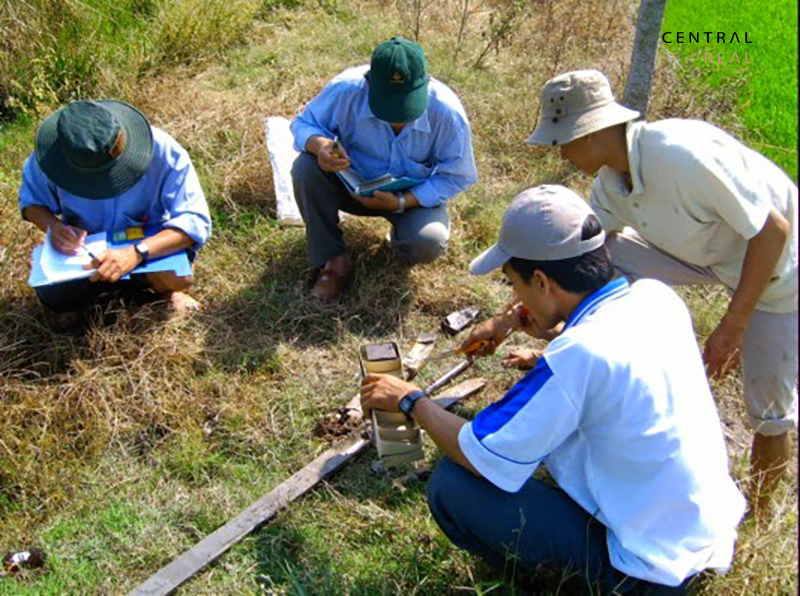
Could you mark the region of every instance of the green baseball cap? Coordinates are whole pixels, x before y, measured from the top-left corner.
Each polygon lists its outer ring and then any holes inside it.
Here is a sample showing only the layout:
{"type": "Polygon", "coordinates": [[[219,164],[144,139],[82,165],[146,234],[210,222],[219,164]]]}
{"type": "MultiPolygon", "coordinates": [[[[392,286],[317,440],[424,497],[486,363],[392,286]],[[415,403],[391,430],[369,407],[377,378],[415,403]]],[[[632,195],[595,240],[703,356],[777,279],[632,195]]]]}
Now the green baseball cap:
{"type": "Polygon", "coordinates": [[[369,106],[375,117],[388,122],[404,123],[416,120],[426,111],[428,99],[428,83],[429,79],[425,55],[420,45],[400,37],[394,37],[380,45],[373,51],[370,70],[365,76],[369,82],[369,106]]]}
{"type": "Polygon", "coordinates": [[[111,100],[95,101],[74,101],[47,117],[40,126],[37,133],[35,152],[38,163],[44,173],[54,184],[75,195],[90,199],[103,199],[118,196],[131,188],[145,174],[153,155],[153,139],[151,127],[146,117],[133,107],[125,103],[111,100]],[[115,157],[112,151],[117,142],[121,131],[124,131],[124,151],[115,157]]]}

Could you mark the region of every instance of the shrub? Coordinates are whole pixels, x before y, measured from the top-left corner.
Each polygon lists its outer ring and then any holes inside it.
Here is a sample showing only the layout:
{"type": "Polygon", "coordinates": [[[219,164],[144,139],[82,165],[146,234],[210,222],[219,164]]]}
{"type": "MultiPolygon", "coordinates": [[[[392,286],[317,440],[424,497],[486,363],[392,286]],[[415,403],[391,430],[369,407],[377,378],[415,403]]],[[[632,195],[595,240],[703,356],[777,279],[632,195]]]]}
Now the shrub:
{"type": "Polygon", "coordinates": [[[164,5],[158,18],[159,24],[155,39],[154,65],[190,63],[205,59],[246,40],[248,34],[261,3],[254,0],[177,0],[164,5]]]}

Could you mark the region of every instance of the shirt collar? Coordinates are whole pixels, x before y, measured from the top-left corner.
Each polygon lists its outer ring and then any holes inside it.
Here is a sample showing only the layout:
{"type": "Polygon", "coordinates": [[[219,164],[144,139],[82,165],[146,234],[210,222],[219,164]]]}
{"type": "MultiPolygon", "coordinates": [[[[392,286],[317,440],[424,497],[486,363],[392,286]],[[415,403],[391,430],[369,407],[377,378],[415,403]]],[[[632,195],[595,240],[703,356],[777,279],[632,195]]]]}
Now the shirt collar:
{"type": "Polygon", "coordinates": [[[572,313],[568,319],[564,327],[564,331],[573,326],[577,325],[587,316],[593,313],[605,304],[629,293],[630,287],[627,279],[623,277],[619,277],[594,292],[585,298],[572,313]]]}

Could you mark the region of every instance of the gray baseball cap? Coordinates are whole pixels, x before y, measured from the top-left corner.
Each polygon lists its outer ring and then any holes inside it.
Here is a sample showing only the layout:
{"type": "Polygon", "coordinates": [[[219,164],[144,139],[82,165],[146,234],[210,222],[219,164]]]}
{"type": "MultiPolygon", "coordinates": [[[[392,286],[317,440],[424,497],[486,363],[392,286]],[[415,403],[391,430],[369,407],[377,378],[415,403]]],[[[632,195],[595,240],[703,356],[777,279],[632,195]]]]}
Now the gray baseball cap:
{"type": "Polygon", "coordinates": [[[560,185],[543,185],[525,190],[514,198],[504,216],[498,242],[471,262],[470,271],[473,275],[484,275],[502,266],[513,257],[537,261],[554,261],[581,256],[602,246],[605,240],[604,232],[585,240],[581,239],[583,225],[586,219],[594,214],[588,204],[572,191],[560,185]]]}
{"type": "Polygon", "coordinates": [[[641,114],[616,102],[607,78],[598,70],[583,70],[565,73],[547,81],[542,89],[540,99],[540,114],[536,128],[526,141],[530,144],[543,145],[563,145],[596,131],[637,119],[641,114]]]}

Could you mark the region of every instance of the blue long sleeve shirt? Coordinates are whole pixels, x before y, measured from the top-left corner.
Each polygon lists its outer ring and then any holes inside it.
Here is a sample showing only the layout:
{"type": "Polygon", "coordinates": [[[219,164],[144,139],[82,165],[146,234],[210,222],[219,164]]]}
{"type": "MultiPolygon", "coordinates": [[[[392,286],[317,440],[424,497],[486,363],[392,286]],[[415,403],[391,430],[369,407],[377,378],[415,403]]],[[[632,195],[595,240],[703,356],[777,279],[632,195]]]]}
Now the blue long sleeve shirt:
{"type": "Polygon", "coordinates": [[[34,154],[29,155],[23,169],[22,184],[19,191],[19,207],[21,211],[30,206],[44,206],[66,223],[76,226],[90,233],[121,230],[126,228],[148,225],[179,229],[193,239],[198,247],[205,243],[211,233],[211,219],[207,203],[196,172],[186,151],[166,132],[153,127],[154,150],[152,160],[143,176],[129,189],[116,197],[96,200],[76,196],[53,184],[42,171],[34,154]]]}
{"type": "Polygon", "coordinates": [[[477,182],[477,174],[472,147],[470,126],[464,109],[455,93],[438,80],[431,78],[428,88],[429,98],[427,109],[421,117],[407,124],[399,135],[395,135],[389,123],[379,119],[373,114],[368,105],[368,83],[364,77],[370,66],[364,65],[346,70],[330,81],[293,121],[291,125],[296,150],[305,151],[307,140],[316,135],[331,138],[337,136],[350,157],[353,168],[368,180],[387,174],[422,179],[426,181],[411,190],[423,207],[436,207],[477,182]]]}

